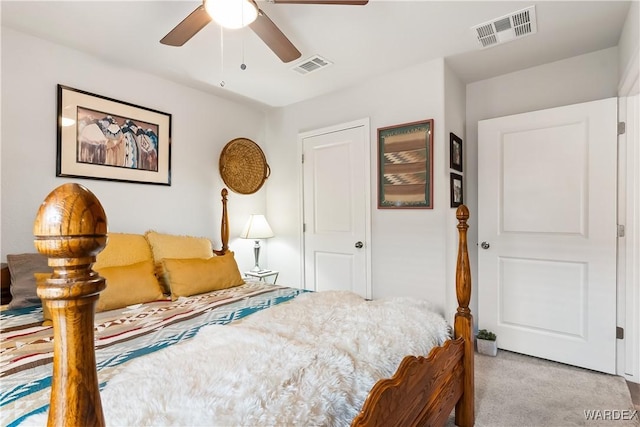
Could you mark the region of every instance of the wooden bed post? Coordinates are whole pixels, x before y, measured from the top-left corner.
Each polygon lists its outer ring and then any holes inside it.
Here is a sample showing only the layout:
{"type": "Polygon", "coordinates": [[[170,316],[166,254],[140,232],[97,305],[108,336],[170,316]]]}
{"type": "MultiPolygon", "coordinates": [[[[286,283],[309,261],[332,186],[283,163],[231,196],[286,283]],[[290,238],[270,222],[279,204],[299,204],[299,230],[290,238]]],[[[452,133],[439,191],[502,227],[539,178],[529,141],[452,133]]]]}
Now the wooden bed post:
{"type": "Polygon", "coordinates": [[[360,412],[352,422],[351,427],[424,426],[441,426],[446,424],[455,407],[455,424],[462,427],[472,427],[475,421],[474,404],[474,348],[473,319],[469,306],[471,291],[471,278],[467,245],[467,235],[469,212],[466,206],[462,205],[456,211],[458,234],[458,255],[456,269],[456,291],[458,306],[454,321],[454,339],[448,340],[441,346],[432,348],[428,356],[406,356],[392,377],[379,380],[371,390],[360,412]]]}
{"type": "Polygon", "coordinates": [[[91,269],[98,253],[107,245],[107,224],[105,212],[95,195],[81,185],[69,183],[60,186],[48,195],[38,210],[33,229],[36,249],[49,258],[48,264],[53,268],[53,276],[37,288],[37,293],[52,315],[54,338],[53,372],[48,420],[48,426],[105,426],[98,385],[94,346],[94,310],[99,294],[105,287],[105,280],[91,269]]]}
{"type": "Polygon", "coordinates": [[[228,198],[227,200],[228,190],[224,187],[221,192],[222,202],[222,208],[221,231],[221,243],[222,245],[221,250],[214,250],[214,253],[218,255],[224,255],[229,249],[228,245],[229,237],[229,227],[227,206],[228,198]]]}
{"type": "Polygon", "coordinates": [[[464,355],[463,364],[464,368],[463,379],[463,395],[456,405],[455,418],[456,425],[464,427],[472,427],[475,421],[474,404],[474,350],[473,317],[469,308],[471,293],[471,278],[467,244],[467,235],[469,212],[465,205],[460,205],[455,213],[458,220],[459,240],[458,258],[456,272],[456,291],[458,302],[458,306],[454,321],[455,338],[464,338],[464,355]]]}

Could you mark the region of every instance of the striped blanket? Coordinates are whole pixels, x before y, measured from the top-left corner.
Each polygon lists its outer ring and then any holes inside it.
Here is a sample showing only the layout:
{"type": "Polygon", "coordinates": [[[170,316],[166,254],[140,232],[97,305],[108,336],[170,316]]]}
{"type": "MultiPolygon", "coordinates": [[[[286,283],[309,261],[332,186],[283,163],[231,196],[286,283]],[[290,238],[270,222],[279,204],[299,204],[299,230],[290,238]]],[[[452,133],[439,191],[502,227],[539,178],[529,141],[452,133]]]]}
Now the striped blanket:
{"type": "MultiPolygon", "coordinates": [[[[292,299],[306,291],[254,282],[248,282],[241,286],[187,298],[182,298],[174,302],[160,301],[97,314],[95,321],[95,340],[98,377],[101,388],[131,360],[167,347],[193,337],[204,326],[226,324],[261,310],[292,299]]],[[[0,311],[0,426],[16,426],[29,416],[47,411],[48,407],[51,381],[53,349],[52,328],[42,326],[42,307],[32,307],[18,310],[0,311]]]]}

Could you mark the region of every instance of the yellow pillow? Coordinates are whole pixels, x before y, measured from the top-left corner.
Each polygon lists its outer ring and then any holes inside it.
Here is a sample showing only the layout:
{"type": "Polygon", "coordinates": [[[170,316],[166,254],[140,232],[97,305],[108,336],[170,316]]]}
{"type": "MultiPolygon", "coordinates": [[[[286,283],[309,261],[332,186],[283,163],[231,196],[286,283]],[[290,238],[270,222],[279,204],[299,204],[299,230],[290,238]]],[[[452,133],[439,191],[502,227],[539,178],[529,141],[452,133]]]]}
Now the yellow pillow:
{"type": "Polygon", "coordinates": [[[108,267],[95,270],[106,279],[106,289],[101,292],[96,307],[96,312],[105,311],[124,307],[135,304],[165,299],[162,288],[159,283],[154,273],[154,265],[152,260],[148,260],[126,266],[108,267]]]}
{"type": "Polygon", "coordinates": [[[147,260],[153,260],[152,252],[148,242],[143,234],[109,233],[107,245],[97,256],[93,268],[95,270],[101,269],[106,267],[123,266],[134,264],[147,260]]]}
{"type": "Polygon", "coordinates": [[[148,231],[145,235],[152,252],[156,270],[156,274],[166,293],[170,292],[169,286],[164,279],[165,275],[162,264],[162,259],[185,259],[198,258],[207,259],[214,256],[211,241],[206,238],[165,234],[160,233],[153,231],[148,231]]]}
{"type": "Polygon", "coordinates": [[[162,262],[165,272],[165,279],[170,287],[172,299],[175,300],[181,296],[189,296],[203,293],[215,290],[224,289],[244,284],[244,282],[238,268],[233,252],[229,252],[222,256],[218,256],[207,259],[196,258],[186,259],[164,259],[162,262]]]}
{"type": "MultiPolygon", "coordinates": [[[[154,273],[154,265],[152,260],[148,260],[125,266],[105,267],[95,271],[106,280],[106,287],[100,294],[96,306],[96,312],[106,311],[146,302],[166,299],[162,289],[154,273]]],[[[43,315],[44,319],[43,326],[51,326],[51,313],[43,303],[43,315]]],[[[48,273],[35,273],[37,285],[43,282],[52,275],[48,273]]]]}

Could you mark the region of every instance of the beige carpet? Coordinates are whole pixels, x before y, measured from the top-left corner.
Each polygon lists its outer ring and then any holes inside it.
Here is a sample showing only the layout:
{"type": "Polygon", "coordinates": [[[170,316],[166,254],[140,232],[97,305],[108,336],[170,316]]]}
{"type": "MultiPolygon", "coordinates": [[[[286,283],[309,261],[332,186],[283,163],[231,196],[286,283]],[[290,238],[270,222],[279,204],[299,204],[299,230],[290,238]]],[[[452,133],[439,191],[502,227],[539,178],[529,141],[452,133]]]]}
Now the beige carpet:
{"type": "MultiPolygon", "coordinates": [[[[622,377],[604,374],[506,351],[499,350],[497,358],[476,354],[475,364],[476,406],[476,427],[512,427],[529,426],[533,427],[604,426],[640,426],[640,413],[634,408],[626,381],[622,377]],[[593,419],[588,419],[585,411],[589,411],[593,419]]],[[[452,418],[447,426],[453,426],[452,418]]]]}

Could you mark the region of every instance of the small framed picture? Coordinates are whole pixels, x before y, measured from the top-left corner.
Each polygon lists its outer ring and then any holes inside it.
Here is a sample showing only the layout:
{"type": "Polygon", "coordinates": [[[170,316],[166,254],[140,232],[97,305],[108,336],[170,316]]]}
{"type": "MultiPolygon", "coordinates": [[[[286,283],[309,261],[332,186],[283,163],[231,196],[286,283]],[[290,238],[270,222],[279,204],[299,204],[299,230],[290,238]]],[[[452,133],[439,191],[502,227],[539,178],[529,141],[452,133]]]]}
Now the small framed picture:
{"type": "Polygon", "coordinates": [[[455,173],[450,173],[450,193],[451,207],[457,207],[464,203],[463,196],[463,176],[455,173]]]}
{"type": "Polygon", "coordinates": [[[450,133],[450,168],[458,171],[463,173],[463,143],[462,139],[457,136],[453,133],[450,133]]]}

